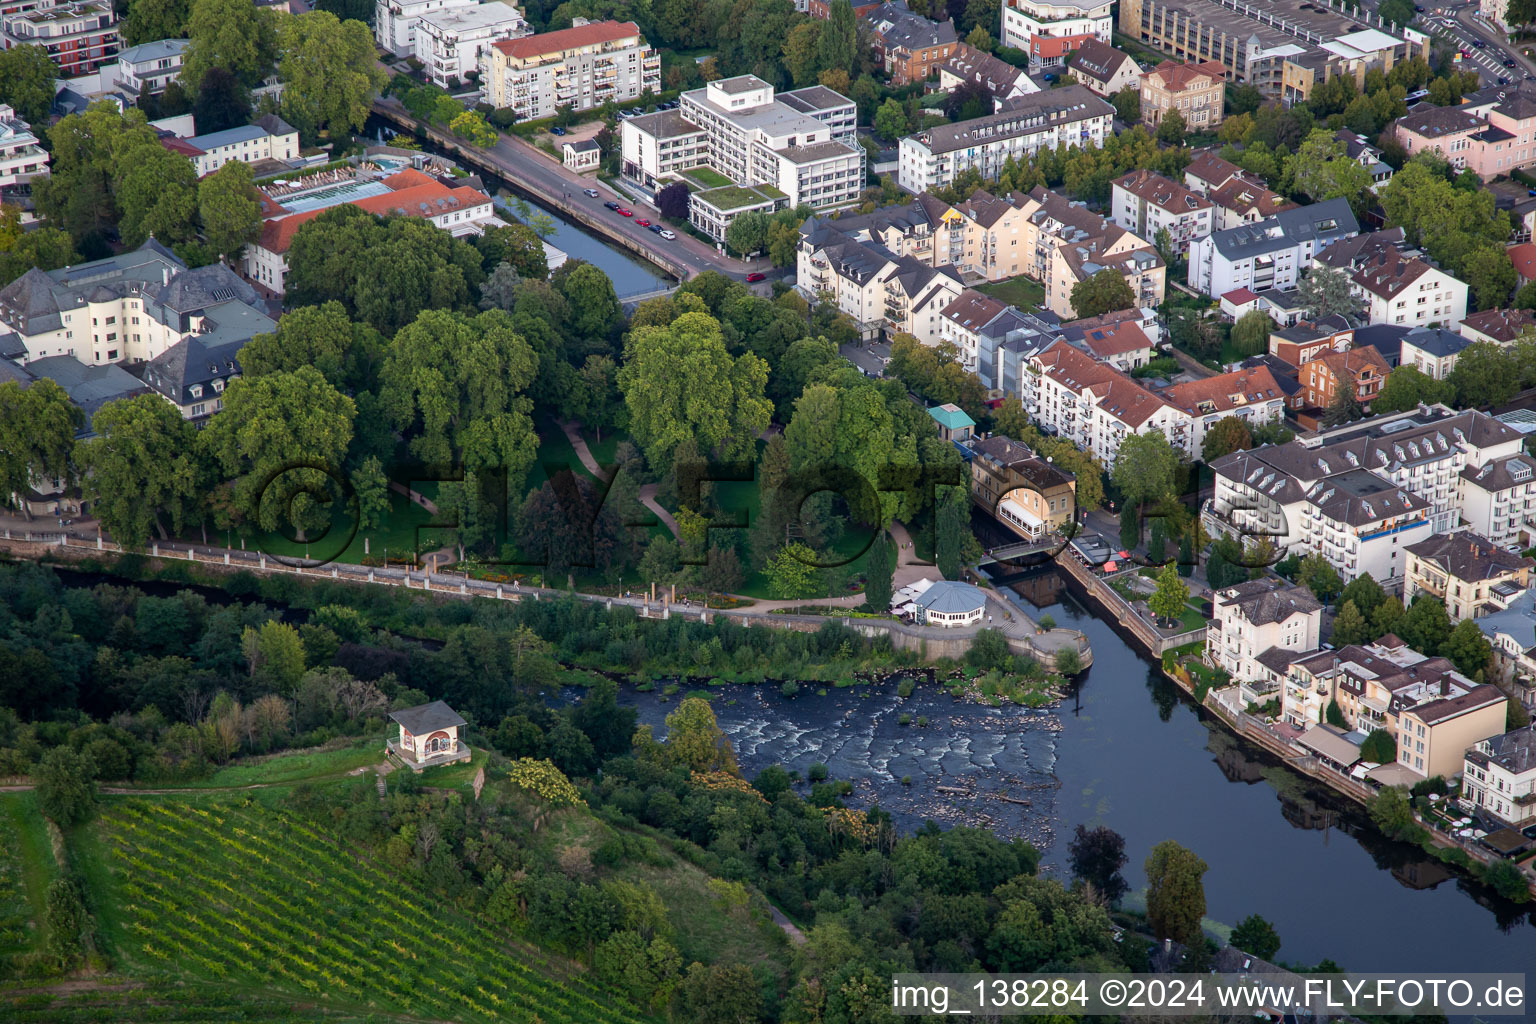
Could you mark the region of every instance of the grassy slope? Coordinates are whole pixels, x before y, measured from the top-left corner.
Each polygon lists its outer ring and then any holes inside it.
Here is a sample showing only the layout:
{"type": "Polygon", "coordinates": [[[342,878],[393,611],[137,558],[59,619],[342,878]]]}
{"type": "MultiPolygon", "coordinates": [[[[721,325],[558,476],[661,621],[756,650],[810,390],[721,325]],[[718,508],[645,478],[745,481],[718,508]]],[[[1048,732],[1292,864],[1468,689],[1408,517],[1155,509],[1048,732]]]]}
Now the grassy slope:
{"type": "Polygon", "coordinates": [[[45,823],[32,792],[0,794],[0,955],[40,950],[44,937],[43,923],[47,888],[58,873],[45,823]]]}

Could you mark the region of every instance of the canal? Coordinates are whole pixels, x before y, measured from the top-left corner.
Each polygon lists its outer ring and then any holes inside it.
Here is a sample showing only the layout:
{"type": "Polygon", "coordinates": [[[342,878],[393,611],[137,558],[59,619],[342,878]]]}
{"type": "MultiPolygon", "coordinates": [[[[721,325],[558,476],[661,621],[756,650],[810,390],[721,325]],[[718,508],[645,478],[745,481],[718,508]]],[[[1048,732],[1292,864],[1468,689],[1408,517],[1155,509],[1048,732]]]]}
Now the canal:
{"type": "MultiPolygon", "coordinates": [[[[1330,958],[1348,968],[1365,971],[1536,971],[1536,911],[1506,903],[1407,846],[1383,840],[1350,802],[1287,770],[1265,752],[1244,745],[1188,700],[1112,628],[1081,606],[1052,572],[1015,586],[1022,601],[1089,636],[1096,660],[1055,714],[960,703],[933,687],[921,686],[904,700],[893,686],[811,690],[787,699],[774,687],[727,687],[714,693],[713,705],[748,777],[777,762],[806,774],[814,763],[826,764],[830,777],[853,783],[852,806],[880,803],[907,832],[929,817],[945,825],[978,824],[1040,845],[1047,869],[1065,875],[1066,845],[1076,824],[1107,825],[1125,837],[1130,860],[1124,872],[1134,891],[1147,882],[1141,866],[1154,844],[1172,838],[1198,854],[1211,866],[1204,879],[1209,918],[1231,925],[1254,912],[1273,922],[1284,943],[1278,958],[1302,964],[1330,958]]],[[[627,690],[625,698],[659,734],[677,699],[627,690]]]]}

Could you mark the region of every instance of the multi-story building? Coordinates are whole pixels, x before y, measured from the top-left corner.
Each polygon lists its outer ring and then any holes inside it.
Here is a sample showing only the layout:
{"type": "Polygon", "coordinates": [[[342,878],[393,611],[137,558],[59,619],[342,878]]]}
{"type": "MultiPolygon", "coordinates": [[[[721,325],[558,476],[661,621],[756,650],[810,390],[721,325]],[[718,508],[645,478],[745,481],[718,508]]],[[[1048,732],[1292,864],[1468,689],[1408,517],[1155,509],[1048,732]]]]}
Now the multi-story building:
{"type": "Polygon", "coordinates": [[[1030,361],[1035,378],[1034,404],[1025,407],[1043,428],[1070,439],[1081,448],[1090,451],[1109,467],[1115,462],[1121,441],[1130,434],[1145,434],[1155,430],[1163,433],[1176,450],[1188,456],[1191,450],[1190,439],[1191,427],[1188,413],[1145,387],[1124,373],[1094,359],[1091,355],[1063,341],[1051,345],[1030,361]]]}
{"type": "Polygon", "coordinates": [[[1462,799],[1517,830],[1536,824],[1536,726],[1529,726],[1480,740],[1465,753],[1462,799]]]}
{"type": "Polygon", "coordinates": [[[518,8],[499,0],[490,0],[472,6],[448,8],[425,12],[417,19],[414,55],[423,66],[432,83],[444,89],[454,88],[480,68],[482,52],[495,41],[521,38],[533,32],[518,8]]]}
{"type": "Polygon", "coordinates": [[[957,45],[949,59],[939,66],[939,90],[948,92],[965,85],[979,86],[987,91],[995,101],[1002,101],[1040,91],[1040,87],[1025,72],[983,51],[973,48],[962,42],[957,45]]]}
{"type": "Polygon", "coordinates": [[[974,456],[970,461],[972,498],[975,503],[1026,539],[1035,540],[1053,532],[1061,531],[1075,521],[1075,501],[1076,479],[1073,474],[1056,466],[1027,447],[1001,434],[973,441],[968,445],[974,456]]]}
{"type": "Polygon", "coordinates": [[[1138,89],[1142,70],[1131,56],[1096,37],[1082,41],[1070,57],[1069,71],[1073,78],[1099,96],[1108,98],[1126,89],[1138,89]]]}
{"type": "Polygon", "coordinates": [[[338,189],[334,183],[310,187],[288,188],[278,195],[261,194],[264,220],[259,238],[245,247],[242,270],[247,279],[278,295],[283,294],[288,267],[286,255],[298,228],[331,207],[346,203],[380,216],[421,217],[457,237],[480,234],[495,218],[492,201],[485,193],[467,186],[450,187],[416,170],[403,170],[381,180],[356,180],[348,190],[338,189]]]}
{"type": "Polygon", "coordinates": [[[1001,104],[999,111],[973,120],[935,127],[903,138],[899,144],[898,183],[915,194],[950,184],[961,171],[975,168],[985,180],[996,180],[1009,158],[1022,162],[1044,148],[1100,146],[1110,133],[1115,108],[1080,85],[1072,85],[1013,98],[1001,104]]]}
{"type": "Polygon", "coordinates": [[[1002,10],[1002,45],[1019,49],[1028,54],[1031,68],[1061,65],[1066,57],[1085,42],[1093,38],[1108,45],[1113,29],[1113,0],[1006,0],[1002,10]]]}
{"type": "Polygon", "coordinates": [[[1207,295],[1218,296],[1242,286],[1256,292],[1294,288],[1315,254],[1339,239],[1357,234],[1359,225],[1346,199],[1339,198],[1282,212],[1260,222],[1218,232],[1196,241],[1191,249],[1188,274],[1189,286],[1207,295]]]}
{"type": "Polygon", "coordinates": [[[1421,592],[1443,603],[1453,622],[1507,610],[1512,600],[1525,591],[1530,581],[1530,571],[1536,561],[1506,550],[1487,538],[1472,532],[1461,532],[1453,534],[1437,534],[1406,549],[1408,554],[1403,599],[1405,607],[1421,592]]]}
{"type": "Polygon", "coordinates": [[[184,419],[200,421],[223,409],[223,392],[241,373],[237,355],[246,342],[225,336],[192,335],[179,341],[149,363],[144,370],[144,381],[180,411],[184,419]]]}
{"type": "Polygon", "coordinates": [[[254,165],[267,160],[290,164],[300,158],[299,132],[275,114],[258,117],[253,124],[183,139],[172,136],[161,136],[161,144],[167,148],[186,156],[193,162],[196,174],[201,177],[213,172],[227,163],[238,162],[254,165]]]}
{"type": "Polygon", "coordinates": [[[1469,339],[1454,331],[1439,328],[1419,327],[1406,333],[1401,339],[1399,365],[1411,367],[1436,380],[1444,380],[1454,368],[1461,354],[1471,343],[1469,339]]]}
{"type": "Polygon", "coordinates": [[[1335,401],[1340,388],[1352,388],[1360,406],[1367,411],[1384,384],[1391,367],[1373,346],[1365,345],[1344,350],[1320,352],[1299,368],[1298,378],[1302,386],[1303,402],[1312,407],[1326,409],[1335,401]]]}
{"type": "Polygon", "coordinates": [[[59,77],[68,78],[86,75],[115,60],[121,44],[117,15],[110,0],[42,0],[37,5],[0,18],[0,48],[7,49],[23,45],[37,45],[43,47],[59,70],[59,77]]]}
{"type": "Polygon", "coordinates": [[[1104,269],[1120,273],[1130,287],[1138,307],[1160,306],[1166,284],[1166,265],[1149,241],[1057,194],[1039,186],[1029,194],[1028,226],[1021,240],[1021,250],[1033,254],[1033,264],[1024,273],[1046,284],[1046,308],[1062,318],[1075,317],[1071,294],[1076,285],[1104,269]]]}
{"type": "Polygon", "coordinates": [[[1276,649],[1293,654],[1315,650],[1319,646],[1322,606],[1309,589],[1270,578],[1241,583],[1213,594],[1212,618],[1207,630],[1207,654],[1216,666],[1228,672],[1233,680],[1239,682],[1265,678],[1266,670],[1259,657],[1276,649]]]}
{"type": "Polygon", "coordinates": [[[1506,550],[1520,550],[1527,546],[1525,538],[1536,519],[1536,458],[1520,452],[1491,459],[1476,466],[1470,465],[1460,472],[1458,493],[1462,519],[1479,535],[1506,550]]]}
{"type": "Polygon", "coordinates": [[[1524,85],[1506,93],[1462,107],[1432,107],[1412,112],[1394,122],[1392,132],[1410,156],[1426,151],[1437,153],[1455,167],[1470,169],[1485,179],[1507,175],[1512,171],[1536,163],[1536,88],[1524,85]]]}
{"type": "Polygon", "coordinates": [[[413,57],[416,52],[416,32],[422,15],[475,6],[479,0],[376,0],[374,20],[374,33],[378,45],[398,58],[413,57]]]}
{"type": "Polygon", "coordinates": [[[940,312],[938,342],[952,344],[959,353],[961,364],[968,371],[975,372],[986,388],[1000,387],[996,366],[999,346],[1011,338],[1023,333],[1037,334],[1053,330],[1050,326],[1007,305],[972,289],[966,289],[940,312]]]}
{"type": "Polygon", "coordinates": [[[32,177],[47,173],[50,157],[27,122],[21,119],[9,105],[0,104],[0,199],[13,189],[27,189],[32,177]]]}
{"type": "Polygon", "coordinates": [[[1342,316],[1334,315],[1315,322],[1305,321],[1291,327],[1277,329],[1270,334],[1269,354],[1299,369],[1314,359],[1331,352],[1345,352],[1354,346],[1355,331],[1342,316]]]}
{"type": "Polygon", "coordinates": [[[1507,30],[1513,27],[1506,23],[1507,12],[1509,0],[1480,0],[1479,11],[1483,18],[1497,25],[1503,26],[1507,30]]]}
{"type": "Polygon", "coordinates": [[[913,14],[904,3],[888,2],[870,11],[864,20],[870,26],[872,48],[876,59],[893,85],[903,85],[925,81],[946,61],[953,55],[960,44],[953,21],[938,22],[913,14]]]}
{"type": "Polygon", "coordinates": [[[1313,262],[1342,272],[1350,276],[1352,292],[1363,302],[1369,322],[1416,327],[1439,325],[1454,329],[1466,315],[1468,287],[1424,258],[1418,251],[1406,245],[1402,227],[1342,238],[1318,253],[1313,262]]]}
{"type": "Polygon", "coordinates": [[[1114,368],[1128,373],[1148,363],[1153,356],[1154,344],[1143,326],[1143,314],[1141,310],[1126,310],[1062,324],[1061,335],[1089,353],[1096,359],[1114,368]]]}
{"type": "Polygon", "coordinates": [[[1299,208],[1296,204],[1265,187],[1261,182],[1250,180],[1239,167],[1217,156],[1211,149],[1199,152],[1185,169],[1185,184],[1195,192],[1210,199],[1214,205],[1213,231],[1221,231],[1255,223],[1280,213],[1299,208]]]}
{"type": "Polygon", "coordinates": [[[552,117],[562,106],[581,112],[610,102],[623,103],[660,90],[660,55],[648,44],[635,23],[610,21],[590,22],[578,17],[571,28],[494,42],[480,51],[480,88],[487,101],[494,107],[514,110],[518,121],[552,117]]]}
{"type": "Polygon", "coordinates": [[[1111,183],[1111,216],[1115,223],[1142,238],[1156,240],[1161,231],[1167,231],[1170,241],[1179,253],[1187,254],[1194,241],[1213,233],[1214,204],[1184,186],[1147,169],[1139,169],[1111,183]]]}
{"type": "Polygon", "coordinates": [[[1189,455],[1194,458],[1201,451],[1206,434],[1219,420],[1234,417],[1256,426],[1277,423],[1284,417],[1285,394],[1270,369],[1261,365],[1177,384],[1162,391],[1162,396],[1186,411],[1189,417],[1189,455]]]}
{"type": "Polygon", "coordinates": [[[89,366],[117,363],[140,364],[152,361],[181,340],[193,334],[226,338],[240,343],[274,328],[255,290],[221,262],[193,269],[152,238],[138,249],[100,260],[48,272],[33,268],[0,291],[0,351],[21,351],[25,362],[66,355],[89,366]]]}
{"type": "Polygon", "coordinates": [[[683,93],[679,109],[626,119],[620,127],[623,176],[648,189],[692,167],[707,166],[741,186],[769,185],[783,194],[785,206],[796,207],[803,203],[820,210],[853,203],[863,187],[865,155],[855,136],[856,104],[827,87],[817,86],[776,95],[774,87],[753,75],[713,81],[704,88],[683,93]]]}
{"type": "Polygon", "coordinates": [[[163,92],[168,84],[180,75],[185,51],[189,44],[187,39],[162,39],[123,49],[117,55],[119,81],[122,90],[137,97],[146,87],[152,96],[163,92]]]}
{"type": "Polygon", "coordinates": [[[1416,57],[1429,58],[1429,36],[1405,27],[1396,35],[1375,29],[1361,29],[1354,15],[1320,4],[1303,7],[1280,0],[1248,0],[1238,5],[1215,0],[1122,0],[1119,9],[1119,30],[1127,36],[1180,60],[1221,62],[1232,72],[1235,81],[1256,86],[1266,97],[1290,104],[1308,99],[1313,88],[1330,76],[1350,75],[1362,89],[1366,73],[1375,68],[1385,73],[1398,63],[1416,57]]]}
{"type": "Polygon", "coordinates": [[[1461,322],[1459,332],[1471,342],[1486,342],[1507,347],[1529,333],[1536,332],[1536,315],[1529,310],[1518,309],[1490,309],[1467,315],[1461,322]]]}
{"type": "Polygon", "coordinates": [[[914,256],[898,256],[878,243],[858,239],[842,231],[834,221],[815,216],[802,225],[797,262],[797,287],[813,302],[824,293],[830,295],[840,311],[858,323],[861,336],[872,339],[882,332],[911,334],[926,345],[939,344],[941,314],[965,290],[960,274],[951,264],[935,266],[914,256]]]}
{"type": "Polygon", "coordinates": [[[1219,125],[1223,118],[1227,67],[1216,60],[1187,63],[1165,60],[1140,77],[1140,109],[1142,122],[1155,129],[1170,112],[1177,111],[1191,131],[1207,131],[1219,125]]]}

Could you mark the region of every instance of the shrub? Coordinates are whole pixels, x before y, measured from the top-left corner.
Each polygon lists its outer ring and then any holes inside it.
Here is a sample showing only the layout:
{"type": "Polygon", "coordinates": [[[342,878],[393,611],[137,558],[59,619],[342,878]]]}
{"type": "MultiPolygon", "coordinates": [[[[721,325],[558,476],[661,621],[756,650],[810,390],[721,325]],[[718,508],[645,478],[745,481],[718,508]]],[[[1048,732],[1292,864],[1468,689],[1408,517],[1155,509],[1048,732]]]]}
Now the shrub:
{"type": "Polygon", "coordinates": [[[818,762],[811,765],[808,771],[808,779],[813,782],[820,782],[825,781],[828,777],[828,767],[823,763],[818,762]]]}

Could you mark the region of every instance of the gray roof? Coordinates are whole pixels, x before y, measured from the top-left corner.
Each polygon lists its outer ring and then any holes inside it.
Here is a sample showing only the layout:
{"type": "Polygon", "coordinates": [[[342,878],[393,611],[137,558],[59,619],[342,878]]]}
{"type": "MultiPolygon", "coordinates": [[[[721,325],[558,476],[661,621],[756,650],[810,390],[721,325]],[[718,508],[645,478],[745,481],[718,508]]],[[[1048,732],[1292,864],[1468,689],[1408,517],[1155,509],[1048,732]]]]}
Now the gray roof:
{"type": "Polygon", "coordinates": [[[207,151],[224,146],[253,141],[267,137],[269,133],[265,128],[255,125],[247,125],[204,135],[195,136],[185,140],[190,144],[207,151]]]}
{"type": "Polygon", "coordinates": [[[1324,723],[1311,725],[1298,739],[1300,744],[1345,767],[1349,767],[1360,761],[1360,751],[1359,746],[1349,741],[1340,729],[1324,723]]]}
{"type": "Polygon", "coordinates": [[[1283,622],[1297,614],[1310,614],[1323,608],[1310,589],[1272,578],[1267,578],[1246,582],[1220,591],[1215,595],[1217,608],[1239,608],[1247,620],[1256,625],[1283,622]]]}
{"type": "Polygon", "coordinates": [[[1503,576],[1536,566],[1536,561],[1497,547],[1490,540],[1470,532],[1454,534],[1439,534],[1407,547],[1407,551],[1434,563],[1456,579],[1467,582],[1479,582],[1503,576]]]}
{"type": "Polygon", "coordinates": [[[1401,338],[1401,345],[1411,345],[1437,358],[1442,358],[1459,353],[1470,345],[1471,341],[1456,332],[1438,328],[1421,327],[1410,331],[1401,338]]]}
{"type": "Polygon", "coordinates": [[[593,139],[583,139],[585,140],[565,141],[562,146],[576,152],[585,152],[599,150],[601,146],[593,139]]]}
{"type": "Polygon", "coordinates": [[[468,724],[444,702],[439,700],[427,704],[392,712],[389,717],[413,735],[423,735],[437,730],[463,726],[468,724]]]}
{"type": "MultiPolygon", "coordinates": [[[[175,255],[151,238],[137,249],[100,260],[47,272],[34,268],[0,290],[0,321],[26,337],[62,327],[62,313],[84,307],[91,295],[123,296],[146,295],[146,311],[150,311],[151,286],[165,286],[176,275],[186,272],[186,267],[175,255]]],[[[245,290],[254,297],[255,291],[246,283],[245,290]]]]}
{"type": "Polygon", "coordinates": [[[909,50],[955,43],[958,39],[954,21],[936,22],[912,13],[903,6],[887,3],[866,15],[866,20],[874,27],[876,35],[887,49],[901,47],[909,50]]]}
{"type": "Polygon", "coordinates": [[[1057,125],[1103,116],[1113,116],[1114,108],[1082,85],[1075,85],[1015,97],[1003,102],[1003,110],[968,121],[939,126],[913,136],[933,153],[950,152],[971,147],[981,143],[992,143],[1045,131],[1057,125]]]}
{"type": "Polygon", "coordinates": [[[815,85],[781,93],[776,93],[775,99],[801,113],[812,114],[849,107],[855,105],[852,100],[825,86],[815,85]]]}
{"type": "Polygon", "coordinates": [[[1536,479],[1536,459],[1522,453],[1491,460],[1482,466],[1469,466],[1462,470],[1460,477],[1469,484],[1485,491],[1496,492],[1506,490],[1519,485],[1529,483],[1536,479]]]}
{"type": "Polygon", "coordinates": [[[974,612],[985,605],[985,595],[980,589],[973,585],[961,582],[941,580],[932,584],[926,591],[914,600],[914,604],[928,612],[951,614],[974,612]]]}
{"type": "Polygon", "coordinates": [[[189,47],[189,39],[162,39],[137,45],[119,51],[117,58],[120,63],[134,63],[171,58],[182,53],[189,47]]]}
{"type": "Polygon", "coordinates": [[[1510,637],[1526,652],[1536,645],[1536,590],[1529,589],[1513,600],[1506,610],[1492,612],[1474,619],[1481,631],[1492,640],[1502,633],[1510,637]]]}
{"type": "Polygon", "coordinates": [[[1339,238],[1358,233],[1359,225],[1345,198],[1338,198],[1290,210],[1283,211],[1255,224],[1244,225],[1213,234],[1211,238],[1216,250],[1229,260],[1245,259],[1280,251],[1310,240],[1319,248],[1339,238]]]}
{"type": "Polygon", "coordinates": [[[1536,768],[1536,724],[1482,740],[1479,746],[1486,745],[1488,750],[1475,749],[1468,752],[1467,759],[1484,766],[1494,762],[1516,776],[1536,768]]]}
{"type": "Polygon", "coordinates": [[[144,383],[117,364],[86,365],[68,354],[34,360],[25,367],[24,372],[35,378],[50,378],[66,392],[71,402],[85,413],[85,421],[77,436],[82,437],[91,436],[91,418],[105,403],[145,393],[149,390],[144,383]]]}

